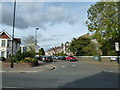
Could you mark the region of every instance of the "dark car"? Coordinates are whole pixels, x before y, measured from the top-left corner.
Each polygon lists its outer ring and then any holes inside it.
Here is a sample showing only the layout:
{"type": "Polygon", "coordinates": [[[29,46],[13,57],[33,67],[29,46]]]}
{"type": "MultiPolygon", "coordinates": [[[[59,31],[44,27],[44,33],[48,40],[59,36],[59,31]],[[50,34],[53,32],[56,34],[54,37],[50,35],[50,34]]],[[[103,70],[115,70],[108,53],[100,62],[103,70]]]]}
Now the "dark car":
{"type": "Polygon", "coordinates": [[[64,56],[59,56],[59,59],[62,60],[66,60],[66,57],[64,56]]]}
{"type": "Polygon", "coordinates": [[[42,56],[42,61],[45,62],[52,62],[53,61],[52,56],[42,56]]]}
{"type": "Polygon", "coordinates": [[[65,60],[67,59],[63,56],[58,56],[57,59],[60,60],[65,60]]]}
{"type": "Polygon", "coordinates": [[[70,56],[66,57],[66,60],[69,61],[77,61],[77,59],[76,58],[72,56],[70,56]]]}
{"type": "Polygon", "coordinates": [[[37,59],[41,61],[42,61],[43,57],[41,56],[40,55],[37,59]]]}

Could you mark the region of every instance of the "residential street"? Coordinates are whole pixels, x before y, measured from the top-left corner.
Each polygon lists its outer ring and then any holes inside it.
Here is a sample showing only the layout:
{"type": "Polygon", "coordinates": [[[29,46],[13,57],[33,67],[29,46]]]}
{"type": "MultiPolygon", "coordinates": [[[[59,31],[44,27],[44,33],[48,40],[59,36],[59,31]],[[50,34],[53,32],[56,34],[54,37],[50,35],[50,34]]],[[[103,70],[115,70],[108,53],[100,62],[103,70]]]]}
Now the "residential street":
{"type": "Polygon", "coordinates": [[[79,61],[75,62],[71,62],[62,60],[56,60],[53,62],[48,64],[51,64],[56,67],[54,70],[50,70],[41,72],[3,72],[2,75],[2,87],[5,88],[41,88],[118,88],[118,67],[114,66],[101,65],[97,64],[87,63],[79,61]]]}

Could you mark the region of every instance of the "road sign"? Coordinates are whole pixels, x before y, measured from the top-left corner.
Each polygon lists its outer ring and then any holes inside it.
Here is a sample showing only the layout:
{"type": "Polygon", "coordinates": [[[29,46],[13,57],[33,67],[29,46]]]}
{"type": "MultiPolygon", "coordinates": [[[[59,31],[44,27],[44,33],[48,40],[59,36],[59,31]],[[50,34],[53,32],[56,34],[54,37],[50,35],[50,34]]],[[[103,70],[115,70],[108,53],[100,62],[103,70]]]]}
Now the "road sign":
{"type": "Polygon", "coordinates": [[[119,51],[119,42],[115,42],[115,50],[118,51],[119,51]]]}

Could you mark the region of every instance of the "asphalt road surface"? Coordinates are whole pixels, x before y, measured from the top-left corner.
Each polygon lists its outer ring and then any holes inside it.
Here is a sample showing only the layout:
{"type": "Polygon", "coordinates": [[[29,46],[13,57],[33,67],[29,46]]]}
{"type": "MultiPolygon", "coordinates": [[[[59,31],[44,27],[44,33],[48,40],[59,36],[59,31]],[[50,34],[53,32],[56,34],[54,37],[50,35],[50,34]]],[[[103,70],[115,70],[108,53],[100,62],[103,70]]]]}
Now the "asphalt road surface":
{"type": "Polygon", "coordinates": [[[76,62],[72,62],[60,60],[55,60],[55,62],[49,63],[56,67],[56,69],[49,71],[42,72],[28,73],[19,73],[11,72],[13,73],[8,72],[4,73],[3,71],[2,75],[2,87],[5,88],[41,88],[118,88],[118,67],[114,66],[108,66],[96,64],[92,64],[78,61],[76,62]]]}

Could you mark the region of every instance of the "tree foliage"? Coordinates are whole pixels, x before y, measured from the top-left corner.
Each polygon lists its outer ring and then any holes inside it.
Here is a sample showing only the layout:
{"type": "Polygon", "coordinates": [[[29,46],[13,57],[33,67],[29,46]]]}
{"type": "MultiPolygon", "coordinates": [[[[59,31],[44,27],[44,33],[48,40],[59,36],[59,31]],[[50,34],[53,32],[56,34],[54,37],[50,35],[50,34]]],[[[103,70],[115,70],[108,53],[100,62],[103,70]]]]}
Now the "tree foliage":
{"type": "Polygon", "coordinates": [[[21,53],[21,50],[19,50],[13,58],[14,62],[20,61],[27,57],[34,58],[35,57],[35,53],[31,52],[33,51],[25,52],[21,53]]]}
{"type": "Polygon", "coordinates": [[[25,46],[26,46],[28,51],[33,51],[35,54],[35,47],[36,49],[35,40],[34,36],[30,35],[31,36],[26,37],[23,42],[24,42],[25,46]]]}
{"type": "Polygon", "coordinates": [[[77,38],[73,38],[72,42],[70,44],[69,49],[72,53],[73,51],[73,54],[77,56],[81,55],[85,55],[85,53],[83,49],[85,47],[90,43],[90,38],[88,37],[83,37],[85,36],[81,37],[80,37],[76,39],[77,38]]]}
{"type": "Polygon", "coordinates": [[[97,2],[97,3],[93,5],[89,8],[87,12],[88,14],[88,20],[86,22],[89,31],[94,33],[93,38],[97,39],[97,40],[101,45],[101,49],[103,53],[103,55],[107,55],[107,52],[112,49],[113,51],[114,49],[114,45],[115,41],[119,41],[120,43],[120,28],[119,30],[118,25],[120,22],[118,19],[119,12],[118,11],[119,3],[117,2],[97,2]],[[112,46],[111,44],[112,42],[112,46]]]}
{"type": "Polygon", "coordinates": [[[101,50],[99,48],[99,44],[92,41],[87,45],[88,46],[83,47],[83,51],[86,53],[83,55],[87,56],[90,56],[101,55],[101,50]]]}

